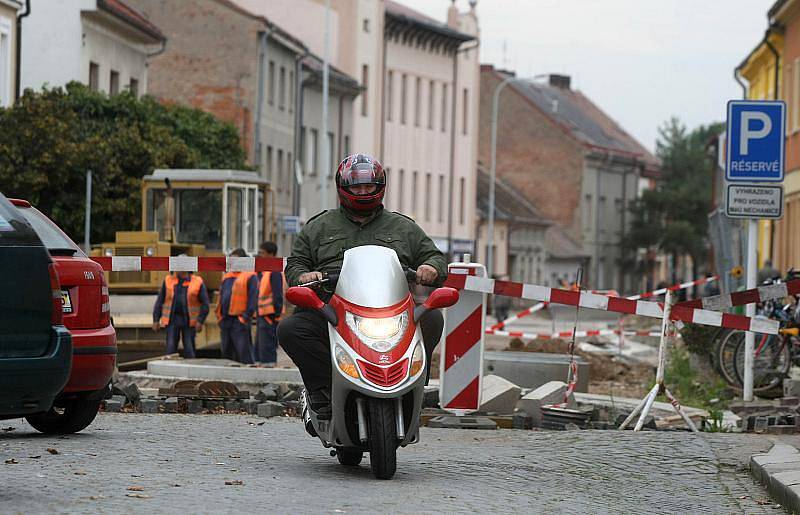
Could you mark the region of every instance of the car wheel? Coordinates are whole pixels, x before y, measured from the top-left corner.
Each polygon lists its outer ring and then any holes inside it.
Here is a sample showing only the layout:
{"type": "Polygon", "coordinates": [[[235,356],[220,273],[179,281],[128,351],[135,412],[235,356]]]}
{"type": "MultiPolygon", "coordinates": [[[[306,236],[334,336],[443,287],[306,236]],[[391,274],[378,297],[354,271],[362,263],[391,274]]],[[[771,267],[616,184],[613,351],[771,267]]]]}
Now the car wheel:
{"type": "Polygon", "coordinates": [[[53,406],[48,412],[31,415],[25,417],[29,424],[39,431],[46,434],[69,434],[79,432],[91,424],[98,412],[101,400],[84,398],[80,397],[63,402],[60,406],[53,406]]]}

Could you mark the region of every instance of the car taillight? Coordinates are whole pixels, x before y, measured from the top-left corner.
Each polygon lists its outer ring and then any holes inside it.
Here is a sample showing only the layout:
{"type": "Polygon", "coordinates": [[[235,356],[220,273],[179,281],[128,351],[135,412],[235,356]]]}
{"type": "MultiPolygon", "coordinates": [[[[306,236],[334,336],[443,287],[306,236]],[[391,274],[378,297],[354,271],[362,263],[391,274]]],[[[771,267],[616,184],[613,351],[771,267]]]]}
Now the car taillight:
{"type": "Polygon", "coordinates": [[[63,325],[63,304],[61,288],[59,278],[53,263],[49,263],[48,268],[50,281],[52,301],[51,325],[63,325]]]}
{"type": "Polygon", "coordinates": [[[101,284],[101,304],[100,323],[100,327],[106,327],[110,322],[110,300],[109,291],[106,279],[103,272],[100,272],[101,284]]]}

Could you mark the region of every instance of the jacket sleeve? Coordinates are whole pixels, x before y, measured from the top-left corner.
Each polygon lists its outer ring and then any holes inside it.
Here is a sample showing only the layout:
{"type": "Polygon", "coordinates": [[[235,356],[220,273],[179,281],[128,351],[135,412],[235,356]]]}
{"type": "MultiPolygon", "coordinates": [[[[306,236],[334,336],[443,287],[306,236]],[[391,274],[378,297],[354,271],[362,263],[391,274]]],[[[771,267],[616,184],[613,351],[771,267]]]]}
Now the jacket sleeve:
{"type": "Polygon", "coordinates": [[[412,231],[413,231],[412,239],[415,243],[414,267],[417,268],[424,264],[432,266],[438,273],[437,279],[435,284],[440,285],[445,281],[447,274],[447,262],[442,252],[438,249],[434,243],[420,227],[414,224],[412,231]]]}
{"type": "Polygon", "coordinates": [[[165,297],[166,292],[165,291],[165,283],[162,282],[162,285],[153,308],[153,323],[159,322],[161,315],[163,304],[165,297]]]}
{"type": "Polygon", "coordinates": [[[257,313],[259,289],[259,279],[257,274],[255,274],[248,279],[248,296],[247,309],[245,315],[248,320],[253,318],[257,313]]]}
{"type": "Polygon", "coordinates": [[[200,312],[198,316],[198,323],[202,325],[205,321],[209,313],[210,307],[209,308],[210,303],[207,289],[204,283],[203,285],[202,283],[199,294],[199,299],[201,303],[200,312]]]}
{"type": "Polygon", "coordinates": [[[283,281],[282,277],[280,273],[272,273],[270,277],[270,284],[272,292],[273,300],[273,305],[276,315],[280,315],[283,305],[283,281]]]}
{"type": "Polygon", "coordinates": [[[309,235],[307,230],[309,226],[307,224],[295,240],[293,246],[291,255],[287,258],[287,264],[285,270],[285,274],[289,285],[294,286],[300,284],[299,277],[303,274],[315,270],[314,265],[312,247],[309,235]]]}

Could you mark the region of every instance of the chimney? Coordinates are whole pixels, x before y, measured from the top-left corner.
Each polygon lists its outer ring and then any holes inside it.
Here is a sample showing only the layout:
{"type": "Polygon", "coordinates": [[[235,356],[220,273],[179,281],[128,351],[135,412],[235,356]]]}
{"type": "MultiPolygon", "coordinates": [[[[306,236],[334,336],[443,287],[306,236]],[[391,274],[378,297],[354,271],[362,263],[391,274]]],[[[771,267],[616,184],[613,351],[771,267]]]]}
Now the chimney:
{"type": "Polygon", "coordinates": [[[549,74],[549,85],[556,88],[568,90],[570,89],[571,79],[569,75],[549,74]]]}

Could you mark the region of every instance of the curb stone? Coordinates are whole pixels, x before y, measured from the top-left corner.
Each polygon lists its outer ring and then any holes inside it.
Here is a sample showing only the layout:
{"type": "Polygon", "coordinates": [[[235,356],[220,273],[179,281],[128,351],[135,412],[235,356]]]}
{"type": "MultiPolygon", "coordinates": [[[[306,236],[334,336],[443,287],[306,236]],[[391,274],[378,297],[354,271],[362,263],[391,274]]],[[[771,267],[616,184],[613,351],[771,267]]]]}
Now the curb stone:
{"type": "Polygon", "coordinates": [[[793,446],[782,444],[776,444],[765,454],[758,454],[751,457],[750,462],[750,470],[752,477],[765,487],[776,502],[780,504],[791,513],[800,513],[800,452],[793,446]]]}

